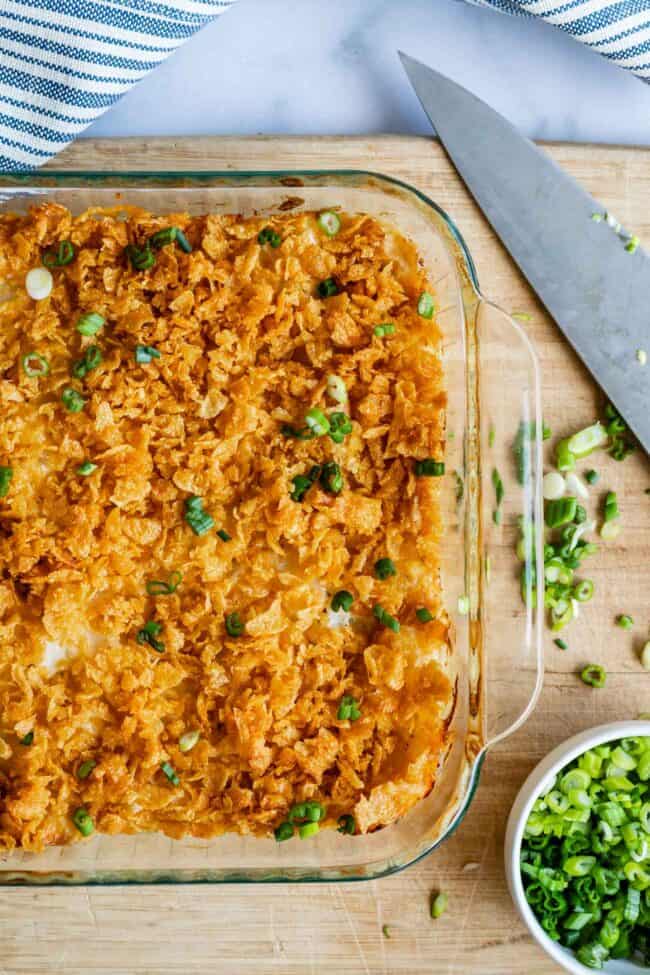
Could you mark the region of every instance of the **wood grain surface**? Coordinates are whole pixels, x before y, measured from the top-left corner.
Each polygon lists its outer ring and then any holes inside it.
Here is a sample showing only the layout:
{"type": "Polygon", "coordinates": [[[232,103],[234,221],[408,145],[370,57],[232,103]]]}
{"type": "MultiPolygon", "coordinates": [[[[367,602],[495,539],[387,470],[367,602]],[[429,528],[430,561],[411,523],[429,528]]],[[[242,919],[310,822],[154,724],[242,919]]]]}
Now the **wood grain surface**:
{"type": "MultiPolygon", "coordinates": [[[[641,670],[637,653],[649,635],[650,495],[650,467],[639,453],[620,464],[599,454],[601,484],[618,491],[624,529],[616,542],[604,546],[588,567],[597,589],[595,599],[569,631],[570,651],[562,653],[546,638],[546,682],[537,710],[524,728],[489,755],[477,795],[462,828],[433,855],[399,875],[376,882],[347,885],[186,887],[31,890],[0,889],[0,973],[88,975],[190,975],[254,975],[323,973],[375,975],[548,975],[559,970],[534,944],[515,915],[506,887],[501,855],[505,825],[512,799],[533,765],[560,740],[594,724],[650,711],[650,675],[641,670]],[[606,665],[609,676],[605,689],[587,689],[574,674],[589,659],[606,665]],[[429,893],[440,888],[449,893],[448,913],[434,923],[428,914],[429,893]],[[630,613],[636,625],[628,634],[613,625],[618,612],[630,613]]],[[[408,181],[434,197],[456,220],[475,258],[484,293],[505,308],[531,314],[526,326],[541,359],[545,417],[555,432],[562,435],[594,420],[601,401],[596,387],[540,306],[472,202],[439,146],[428,139],[386,136],[374,138],[229,139],[81,141],[61,154],[49,168],[78,170],[356,168],[373,169],[408,181]]],[[[550,145],[547,151],[650,245],[650,150],[609,147],[550,145]]],[[[640,368],[631,350],[630,371],[640,368]]]]}

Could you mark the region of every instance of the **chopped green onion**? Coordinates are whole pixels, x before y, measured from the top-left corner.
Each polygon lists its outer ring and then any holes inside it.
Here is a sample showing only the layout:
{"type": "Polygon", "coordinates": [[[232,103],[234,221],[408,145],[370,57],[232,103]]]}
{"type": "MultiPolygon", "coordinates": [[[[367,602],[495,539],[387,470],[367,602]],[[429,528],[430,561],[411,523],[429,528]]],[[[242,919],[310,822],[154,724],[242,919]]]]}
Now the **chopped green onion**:
{"type": "Polygon", "coordinates": [[[431,899],[430,912],[432,919],[437,919],[444,913],[448,905],[448,896],[445,892],[440,892],[431,899]]]}
{"type": "Polygon", "coordinates": [[[425,607],[417,608],[415,614],[417,618],[420,622],[425,623],[432,621],[434,618],[433,614],[425,607]]]}
{"type": "Polygon", "coordinates": [[[559,441],[556,447],[556,461],[557,467],[560,472],[565,472],[572,471],[575,467],[576,460],[574,455],[570,450],[568,446],[569,442],[568,438],[563,440],[559,441]]]}
{"type": "Polygon", "coordinates": [[[425,291],[421,293],[418,301],[417,308],[418,314],[425,319],[432,319],[435,309],[434,297],[429,293],[425,291]]]}
{"type": "Polygon", "coordinates": [[[361,714],[358,701],[352,695],[344,695],[341,699],[337,713],[337,720],[346,720],[355,721],[360,718],[361,714]]]}
{"type": "Polygon", "coordinates": [[[13,469],[9,466],[0,465],[0,498],[3,498],[7,496],[13,476],[13,469]]]}
{"type": "Polygon", "coordinates": [[[180,737],[178,743],[179,749],[182,753],[186,753],[192,750],[198,742],[200,738],[200,731],[196,730],[192,730],[185,733],[180,737]]]}
{"type": "Polygon", "coordinates": [[[609,402],[605,409],[605,415],[607,422],[606,432],[610,439],[609,453],[616,461],[622,461],[631,453],[635,450],[635,444],[630,438],[628,427],[614,406],[609,402]]]}
{"type": "Polygon", "coordinates": [[[326,815],[326,809],[323,804],[315,800],[294,804],[289,811],[288,819],[292,823],[296,821],[318,822],[324,819],[326,815]]]}
{"type": "Polygon", "coordinates": [[[493,467],[492,476],[492,483],[494,487],[497,507],[501,505],[504,497],[504,487],[502,479],[497,469],[493,467]]]}
{"type": "Polygon", "coordinates": [[[560,649],[564,651],[568,650],[568,646],[565,641],[559,638],[558,638],[554,640],[555,645],[560,649]]]}
{"type": "Polygon", "coordinates": [[[329,396],[338,403],[345,404],[348,400],[348,393],[343,379],[339,376],[331,373],[327,378],[327,391],[329,396]]]}
{"type": "Polygon", "coordinates": [[[378,579],[384,580],[397,574],[397,571],[394,562],[389,558],[385,557],[376,561],[374,567],[375,573],[378,579]]]}
{"type": "Polygon", "coordinates": [[[94,472],[97,469],[98,465],[90,461],[86,460],[79,465],[76,469],[76,473],[81,476],[88,476],[94,472]]]}
{"type": "Polygon", "coordinates": [[[83,780],[89,777],[91,773],[96,766],[96,761],[92,760],[86,760],[78,767],[76,775],[79,780],[83,780]]]}
{"type": "Polygon", "coordinates": [[[616,521],[611,521],[603,524],[600,530],[600,534],[603,539],[607,541],[615,540],[620,533],[620,524],[616,521]]]}
{"type": "Polygon", "coordinates": [[[151,363],[153,359],[161,359],[161,354],[154,346],[140,345],[136,345],[135,350],[135,361],[139,364],[147,364],[151,363]]]}
{"type": "Polygon", "coordinates": [[[331,601],[331,607],[332,611],[337,612],[340,610],[347,612],[351,609],[353,602],[353,596],[348,590],[339,590],[334,595],[331,601]]]}
{"type": "Polygon", "coordinates": [[[300,428],[295,428],[288,424],[283,424],[280,429],[282,436],[304,441],[313,439],[316,435],[308,427],[300,428]]]}
{"type": "Polygon", "coordinates": [[[216,534],[223,542],[228,542],[232,540],[232,536],[228,532],[223,529],[219,529],[216,534]]]}
{"type": "Polygon", "coordinates": [[[457,605],[458,613],[461,615],[468,615],[470,608],[470,600],[468,595],[462,595],[458,597],[457,605]]]}
{"type": "Polygon", "coordinates": [[[609,491],[606,496],[604,506],[604,519],[605,523],[609,522],[619,517],[620,512],[618,506],[616,493],[609,491]]]}
{"type": "Polygon", "coordinates": [[[496,508],[493,512],[493,521],[496,526],[500,525],[502,520],[502,514],[501,509],[496,508]]]}
{"type": "Polygon", "coordinates": [[[341,227],[341,222],[337,214],[332,211],[325,211],[320,213],[317,219],[319,227],[330,237],[335,236],[339,231],[341,227]]]}
{"type": "Polygon", "coordinates": [[[156,259],[154,254],[148,242],[141,248],[134,244],[130,244],[125,247],[124,252],[131,265],[132,269],[137,270],[147,270],[155,265],[156,259]]]}
{"type": "Polygon", "coordinates": [[[214,527],[214,520],[208,513],[204,511],[202,498],[193,494],[185,500],[185,512],[184,517],[186,522],[197,536],[201,536],[205,534],[214,527]]]}
{"type": "Polygon", "coordinates": [[[297,475],[292,478],[292,482],[293,488],[290,494],[291,499],[296,502],[302,501],[306,494],[312,486],[313,480],[310,476],[304,475],[297,475]]]}
{"type": "Polygon", "coordinates": [[[61,397],[62,403],[66,410],[71,413],[77,413],[83,410],[86,402],[79,392],[72,388],[69,387],[64,389],[61,397]]]}
{"type": "Polygon", "coordinates": [[[332,277],[323,280],[318,284],[317,293],[320,298],[325,299],[339,294],[340,290],[336,280],[332,277]]]}
{"type": "Polygon", "coordinates": [[[587,602],[593,597],[594,589],[594,585],[592,581],[587,579],[581,581],[573,588],[573,598],[580,602],[587,602]]]}
{"type": "Polygon", "coordinates": [[[495,443],[495,430],[493,426],[490,426],[488,433],[488,445],[491,449],[495,443]]]}
{"type": "Polygon", "coordinates": [[[554,528],[574,521],[577,507],[577,499],[572,496],[549,501],[546,506],[545,517],[546,525],[550,528],[554,528]]]}
{"type": "Polygon", "coordinates": [[[648,358],[647,352],[644,348],[639,348],[636,352],[636,358],[641,366],[645,366],[647,364],[648,358]]]}
{"type": "Polygon", "coordinates": [[[415,476],[442,476],[445,472],[445,466],[444,462],[440,462],[429,457],[415,462],[414,469],[415,476]]]}
{"type": "Polygon", "coordinates": [[[305,423],[308,429],[311,431],[312,435],[317,437],[325,435],[330,432],[330,422],[324,412],[317,407],[309,409],[305,416],[305,423]]]}
{"type": "Polygon", "coordinates": [[[309,822],[299,825],[298,831],[300,839],[306,839],[316,835],[320,829],[318,822],[309,822]]]}
{"type": "Polygon", "coordinates": [[[344,412],[331,412],[329,419],[330,428],[329,435],[333,442],[339,444],[343,442],[345,436],[349,435],[352,431],[352,425],[350,420],[344,412]]]}
{"type": "Polygon", "coordinates": [[[81,316],[77,322],[76,329],[80,334],[87,337],[96,334],[102,328],[105,323],[104,317],[98,313],[94,312],[90,312],[81,316]]]}
{"type": "Polygon", "coordinates": [[[620,628],[625,630],[629,630],[633,627],[634,623],[633,618],[626,614],[619,614],[616,618],[616,625],[620,628]]]}
{"type": "Polygon", "coordinates": [[[84,378],[86,374],[98,366],[102,361],[102,356],[101,349],[95,345],[91,345],[86,350],[82,359],[77,360],[73,363],[72,372],[73,376],[80,379],[84,378]]]}
{"type": "Polygon", "coordinates": [[[386,627],[395,633],[400,633],[400,623],[379,604],[375,604],[373,608],[373,614],[380,624],[386,627]]]}
{"type": "Polygon", "coordinates": [[[600,422],[596,423],[583,429],[570,437],[567,442],[567,447],[570,453],[576,458],[583,458],[598,448],[603,446],[607,440],[607,432],[600,422]]]}
{"type": "Polygon", "coordinates": [[[342,492],[344,485],[344,479],[339,465],[334,462],[327,462],[322,468],[319,478],[319,482],[324,491],[335,495],[342,492]]]}
{"type": "Polygon", "coordinates": [[[236,612],[225,615],[225,627],[229,636],[236,638],[242,635],[245,631],[245,624],[242,622],[238,613],[236,612]]]}
{"type": "Polygon", "coordinates": [[[356,823],[354,817],[350,814],[343,814],[338,818],[337,825],[337,832],[348,835],[353,835],[356,831],[356,823]]]}
{"type": "Polygon", "coordinates": [[[164,652],[165,646],[163,642],[157,639],[158,634],[162,631],[163,625],[159,621],[150,620],[136,633],[136,642],[141,645],[147,644],[160,653],[164,652]]]}
{"type": "Polygon", "coordinates": [[[606,671],[602,666],[594,664],[588,664],[581,672],[580,677],[585,684],[598,688],[603,687],[606,681],[606,671]]]}
{"type": "Polygon", "coordinates": [[[274,830],[274,834],[276,841],[281,842],[291,839],[294,835],[294,826],[289,822],[283,822],[274,830]]]}
{"type": "Polygon", "coordinates": [[[258,233],[258,243],[262,246],[267,243],[274,249],[279,247],[282,241],[282,239],[280,235],[270,227],[265,227],[258,233]]]}
{"type": "Polygon", "coordinates": [[[94,831],[94,823],[92,818],[88,812],[84,807],[78,807],[73,813],[72,820],[75,826],[83,836],[90,836],[94,831]]]}
{"type": "Polygon", "coordinates": [[[375,336],[379,338],[394,334],[396,329],[394,323],[387,322],[387,323],[380,324],[374,327],[373,331],[375,336]]]}
{"type": "Polygon", "coordinates": [[[38,377],[47,375],[49,372],[49,364],[46,358],[37,352],[32,352],[22,357],[21,361],[23,370],[28,377],[38,377]]]}
{"type": "Polygon", "coordinates": [[[168,581],[158,580],[150,580],[146,582],[146,590],[147,594],[152,596],[171,595],[176,591],[182,579],[182,574],[176,570],[169,575],[168,581]]]}
{"type": "Polygon", "coordinates": [[[34,732],[35,731],[31,730],[20,739],[19,741],[21,745],[26,747],[31,746],[34,740],[34,732]]]}
{"type": "Polygon", "coordinates": [[[180,786],[180,780],[178,775],[170,762],[166,761],[160,764],[160,769],[172,785],[176,786],[180,786]]]}
{"type": "Polygon", "coordinates": [[[591,469],[585,473],[585,479],[589,485],[593,485],[597,483],[599,478],[599,475],[597,471],[593,469],[591,469]]]}
{"type": "Polygon", "coordinates": [[[389,926],[387,924],[383,924],[382,927],[382,933],[384,937],[385,938],[389,940],[391,938],[389,926]]]}
{"type": "Polygon", "coordinates": [[[49,269],[51,268],[64,266],[72,262],[76,253],[73,244],[68,240],[61,240],[57,246],[49,249],[44,252],[41,259],[44,266],[49,269]]]}
{"type": "Polygon", "coordinates": [[[172,226],[164,228],[156,232],[149,237],[149,243],[153,248],[158,249],[176,240],[177,230],[175,227],[172,226]]]}
{"type": "Polygon", "coordinates": [[[626,252],[633,254],[638,249],[640,242],[639,237],[633,234],[625,245],[626,252]]]}

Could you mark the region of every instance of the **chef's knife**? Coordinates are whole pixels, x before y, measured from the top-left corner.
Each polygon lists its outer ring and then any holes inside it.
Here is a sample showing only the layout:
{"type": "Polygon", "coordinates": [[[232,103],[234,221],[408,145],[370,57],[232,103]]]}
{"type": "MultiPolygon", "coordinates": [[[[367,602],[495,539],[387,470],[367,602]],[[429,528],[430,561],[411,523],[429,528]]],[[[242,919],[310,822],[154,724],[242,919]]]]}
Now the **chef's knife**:
{"type": "Polygon", "coordinates": [[[650,259],[642,250],[626,251],[624,241],[606,221],[594,222],[592,214],[602,214],[604,208],[504,118],[464,88],[421,63],[400,53],[404,68],[425,111],[456,168],[491,225],[574,349],[645,448],[650,453],[650,365],[644,369],[636,354],[650,345],[650,259]]]}

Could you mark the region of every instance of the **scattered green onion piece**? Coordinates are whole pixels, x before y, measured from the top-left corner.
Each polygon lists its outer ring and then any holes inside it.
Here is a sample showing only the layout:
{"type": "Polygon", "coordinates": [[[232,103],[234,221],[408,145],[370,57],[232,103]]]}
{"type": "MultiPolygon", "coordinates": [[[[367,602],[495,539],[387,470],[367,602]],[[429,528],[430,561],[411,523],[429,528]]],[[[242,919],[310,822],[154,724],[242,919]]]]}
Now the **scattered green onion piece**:
{"type": "Polygon", "coordinates": [[[175,241],[177,236],[177,228],[172,226],[161,229],[149,237],[149,243],[153,248],[158,249],[175,241]]]}
{"type": "Polygon", "coordinates": [[[385,557],[376,561],[374,567],[376,577],[381,580],[384,580],[397,574],[397,571],[394,562],[389,558],[385,557]]]}
{"type": "Polygon", "coordinates": [[[158,634],[162,631],[163,625],[159,621],[150,620],[136,633],[136,642],[141,645],[147,644],[153,648],[156,652],[161,653],[165,651],[165,646],[163,642],[157,639],[158,634]]]}
{"type": "Polygon", "coordinates": [[[448,896],[445,892],[440,892],[432,898],[430,909],[430,914],[433,920],[439,918],[445,911],[448,905],[448,896]]]}
{"type": "Polygon", "coordinates": [[[192,730],[184,733],[179,739],[178,743],[179,749],[182,753],[186,753],[192,750],[198,742],[200,738],[200,731],[196,730],[192,730]]]}
{"type": "Polygon", "coordinates": [[[620,513],[618,506],[616,493],[609,491],[606,496],[604,506],[604,522],[606,523],[618,518],[620,513]]]}
{"type": "Polygon", "coordinates": [[[332,276],[323,280],[318,284],[317,293],[320,298],[325,299],[339,294],[340,289],[336,281],[332,276]]]}
{"type": "Polygon", "coordinates": [[[418,301],[417,308],[418,314],[425,319],[432,319],[435,309],[435,305],[434,300],[431,294],[425,291],[421,293],[418,301]]]}
{"type": "Polygon", "coordinates": [[[640,241],[637,235],[632,235],[629,239],[625,246],[625,251],[632,254],[636,252],[640,244],[640,241]]]}
{"type": "Polygon", "coordinates": [[[374,327],[373,331],[375,336],[379,338],[394,334],[396,329],[394,323],[387,322],[378,325],[374,327]]]}
{"type": "Polygon", "coordinates": [[[591,469],[585,473],[585,479],[589,485],[593,485],[597,483],[599,478],[599,475],[597,471],[593,469],[591,469]]]}
{"type": "Polygon", "coordinates": [[[318,822],[308,822],[302,824],[298,827],[298,831],[300,839],[307,839],[315,835],[319,832],[320,828],[318,822]]]}
{"type": "Polygon", "coordinates": [[[416,609],[416,617],[420,622],[425,623],[432,621],[434,618],[433,614],[425,607],[420,608],[416,609]]]}
{"type": "Polygon", "coordinates": [[[142,248],[134,244],[130,244],[125,247],[124,252],[131,265],[132,269],[140,271],[149,269],[155,265],[156,261],[155,255],[148,242],[142,248]]]}
{"type": "Polygon", "coordinates": [[[582,670],[580,675],[583,682],[588,685],[598,688],[603,687],[606,681],[606,671],[602,666],[594,664],[589,664],[582,670]]]}
{"type": "Polygon", "coordinates": [[[570,453],[576,458],[583,458],[605,444],[607,440],[607,432],[600,422],[585,428],[568,438],[567,447],[570,453]]]}
{"type": "Polygon", "coordinates": [[[171,595],[176,591],[182,579],[182,575],[179,571],[175,570],[170,575],[168,581],[158,580],[150,580],[146,582],[146,590],[147,594],[152,596],[171,595]]]}
{"type": "Polygon", "coordinates": [[[331,373],[327,378],[327,390],[328,394],[332,399],[341,404],[345,404],[348,400],[348,393],[343,379],[339,376],[331,373]]]}
{"type": "Polygon", "coordinates": [[[186,253],[192,253],[192,247],[188,239],[185,234],[180,228],[176,228],[176,242],[182,251],[186,253]]]}
{"type": "Polygon", "coordinates": [[[319,482],[324,491],[331,494],[337,495],[343,490],[344,484],[343,476],[339,465],[334,462],[328,462],[322,466],[319,478],[319,482]]]}
{"type": "Polygon", "coordinates": [[[341,699],[337,713],[337,720],[345,720],[356,721],[361,717],[361,713],[358,701],[351,695],[344,695],[341,699]]]}
{"type": "Polygon", "coordinates": [[[258,243],[261,245],[268,243],[271,247],[275,249],[279,247],[282,241],[280,234],[279,234],[270,227],[265,227],[258,233],[258,243]]]}
{"type": "Polygon", "coordinates": [[[66,410],[71,413],[77,413],[83,410],[86,402],[79,392],[72,388],[69,387],[64,389],[61,396],[62,403],[66,410]]]}
{"type": "Polygon", "coordinates": [[[335,236],[339,231],[341,227],[341,222],[337,214],[332,211],[324,211],[318,215],[317,221],[319,226],[329,237],[335,236]]]}
{"type": "Polygon", "coordinates": [[[146,345],[136,345],[135,350],[135,361],[139,364],[149,364],[155,359],[161,359],[161,354],[155,347],[146,345]]]}
{"type": "Polygon", "coordinates": [[[626,614],[619,614],[616,618],[616,625],[620,628],[625,630],[629,630],[633,627],[634,623],[633,618],[626,614]]]}
{"type": "Polygon", "coordinates": [[[94,823],[88,811],[83,807],[79,807],[73,812],[72,820],[75,826],[83,836],[87,837],[94,832],[94,823]]]}
{"type": "Polygon", "coordinates": [[[225,615],[225,627],[229,636],[236,638],[242,635],[245,631],[245,625],[242,621],[238,613],[236,612],[225,615]]]}
{"type": "Polygon", "coordinates": [[[565,641],[559,638],[558,638],[554,640],[555,645],[560,649],[564,651],[568,650],[568,646],[565,641]]]}
{"type": "Polygon", "coordinates": [[[228,534],[228,532],[223,529],[218,529],[216,535],[224,542],[228,542],[232,540],[232,536],[228,534]]]}
{"type": "Polygon", "coordinates": [[[330,428],[329,435],[333,442],[339,444],[343,442],[344,438],[352,432],[352,425],[348,416],[343,412],[331,412],[329,419],[330,428]]]}
{"type": "Polygon", "coordinates": [[[68,240],[61,240],[55,248],[50,248],[44,252],[41,259],[44,266],[49,269],[64,266],[72,262],[75,255],[75,250],[73,244],[68,240]]]}
{"type": "Polygon", "coordinates": [[[294,827],[292,823],[288,822],[283,822],[274,830],[274,834],[276,841],[281,842],[291,839],[294,835],[294,827]]]}
{"type": "Polygon", "coordinates": [[[79,780],[83,780],[89,777],[91,773],[96,766],[97,763],[93,760],[86,760],[78,767],[76,775],[79,780]]]}
{"type": "Polygon", "coordinates": [[[331,610],[337,613],[340,609],[348,613],[353,604],[353,596],[348,590],[339,590],[334,595],[331,601],[331,610]]]}
{"type": "Polygon", "coordinates": [[[385,938],[389,940],[391,938],[389,926],[387,924],[383,924],[382,927],[382,933],[384,937],[385,938]]]}
{"type": "Polygon", "coordinates": [[[46,358],[37,352],[31,352],[21,358],[22,366],[23,370],[28,377],[40,377],[49,374],[49,364],[46,358]]]}
{"type": "Polygon", "coordinates": [[[74,377],[80,379],[84,378],[86,374],[98,366],[102,361],[102,354],[100,348],[95,345],[91,345],[86,350],[82,359],[73,362],[72,373],[74,377]]]}
{"type": "Polygon", "coordinates": [[[555,528],[574,521],[577,505],[577,499],[572,496],[553,500],[547,502],[545,513],[545,519],[546,525],[550,528],[555,528]]]}
{"type": "Polygon", "coordinates": [[[330,432],[330,423],[324,412],[315,406],[314,408],[309,409],[305,416],[305,424],[312,434],[317,437],[325,435],[330,432]]]}
{"type": "Polygon", "coordinates": [[[444,462],[437,461],[430,457],[415,462],[414,469],[415,476],[442,476],[445,472],[445,466],[444,462]]]}
{"type": "Polygon", "coordinates": [[[94,312],[90,312],[81,316],[77,322],[76,329],[81,335],[88,337],[97,334],[105,323],[104,317],[98,313],[94,312]]]}
{"type": "Polygon", "coordinates": [[[292,478],[292,483],[293,487],[290,496],[293,501],[298,502],[302,501],[306,494],[312,486],[313,481],[308,475],[297,475],[292,478]]]}
{"type": "Polygon", "coordinates": [[[501,509],[498,508],[493,511],[493,521],[496,526],[500,525],[502,521],[502,514],[501,509]]]}
{"type": "Polygon", "coordinates": [[[24,736],[18,742],[23,746],[31,746],[34,740],[34,732],[35,731],[31,730],[24,736]]]}
{"type": "Polygon", "coordinates": [[[492,476],[492,483],[495,490],[495,494],[497,507],[499,507],[503,500],[505,491],[502,479],[497,469],[493,467],[492,476]]]}
{"type": "Polygon", "coordinates": [[[594,589],[594,585],[592,581],[587,579],[581,581],[573,588],[573,597],[579,602],[587,602],[593,597],[594,589]]]}
{"type": "Polygon", "coordinates": [[[9,466],[0,465],[0,498],[7,497],[13,476],[13,469],[9,466]]]}
{"type": "Polygon", "coordinates": [[[201,536],[205,534],[214,527],[214,520],[203,508],[203,502],[200,497],[193,495],[186,499],[185,504],[185,512],[184,517],[186,522],[197,536],[201,536]]]}
{"type": "Polygon", "coordinates": [[[393,633],[400,633],[400,623],[379,604],[375,604],[373,608],[373,614],[380,624],[391,630],[393,633]]]}
{"type": "Polygon", "coordinates": [[[557,467],[560,472],[566,472],[571,471],[575,468],[576,458],[569,448],[569,440],[565,439],[558,442],[556,449],[556,461],[557,467]]]}
{"type": "Polygon", "coordinates": [[[97,469],[98,465],[90,461],[86,460],[79,465],[76,469],[76,473],[81,476],[88,476],[94,472],[97,469]]]}
{"type": "Polygon", "coordinates": [[[354,817],[350,814],[343,814],[338,818],[337,825],[337,832],[348,835],[353,835],[356,831],[356,823],[354,817]]]}
{"type": "Polygon", "coordinates": [[[160,769],[172,785],[176,786],[180,786],[180,780],[178,775],[170,762],[166,761],[160,765],[160,769]]]}
{"type": "Polygon", "coordinates": [[[488,433],[488,445],[491,449],[495,443],[495,430],[493,426],[490,426],[488,433]]]}

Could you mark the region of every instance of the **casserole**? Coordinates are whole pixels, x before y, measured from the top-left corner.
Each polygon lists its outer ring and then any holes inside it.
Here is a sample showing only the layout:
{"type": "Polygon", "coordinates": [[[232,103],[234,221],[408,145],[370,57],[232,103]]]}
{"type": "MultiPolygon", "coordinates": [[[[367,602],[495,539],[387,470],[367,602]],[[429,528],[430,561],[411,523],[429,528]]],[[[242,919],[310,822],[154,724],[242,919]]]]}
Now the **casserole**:
{"type": "MultiPolygon", "coordinates": [[[[435,292],[443,338],[448,404],[446,470],[440,498],[446,530],[441,551],[444,600],[452,621],[453,647],[450,676],[455,686],[455,703],[449,723],[448,748],[433,792],[400,821],[367,836],[351,838],[327,831],[308,844],[291,844],[231,835],[208,841],[188,839],[173,842],[157,834],[111,837],[101,835],[68,848],[51,848],[40,854],[11,853],[0,863],[0,883],[216,882],[220,881],[370,879],[406,866],[435,847],[460,821],[473,794],[486,748],[519,725],[531,710],[540,686],[541,621],[539,611],[520,602],[519,579],[509,554],[517,515],[540,525],[540,413],[538,365],[526,337],[514,321],[479,296],[472,260],[454,225],[434,204],[409,187],[369,173],[293,173],[267,174],[139,174],[135,175],[63,174],[7,178],[2,189],[2,209],[16,212],[45,199],[65,205],[76,214],[88,207],[132,204],[157,212],[269,214],[281,210],[342,208],[349,213],[367,213],[395,226],[416,244],[435,292]],[[522,421],[531,435],[526,437],[529,476],[524,486],[517,483],[511,447],[522,421]],[[493,524],[494,492],[491,482],[493,468],[499,469],[506,490],[501,525],[493,524]]],[[[525,576],[530,579],[541,557],[539,533],[525,576]]]]}

